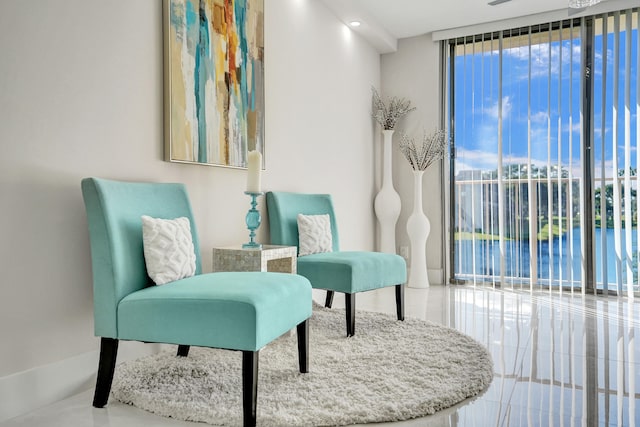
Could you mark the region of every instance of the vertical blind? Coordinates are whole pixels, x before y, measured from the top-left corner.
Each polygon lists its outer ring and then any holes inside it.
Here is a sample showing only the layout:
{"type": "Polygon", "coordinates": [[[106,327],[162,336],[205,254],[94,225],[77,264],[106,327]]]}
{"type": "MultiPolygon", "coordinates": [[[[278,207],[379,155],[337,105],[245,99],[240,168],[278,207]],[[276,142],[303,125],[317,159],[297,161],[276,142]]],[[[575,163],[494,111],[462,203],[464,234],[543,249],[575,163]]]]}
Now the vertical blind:
{"type": "Polygon", "coordinates": [[[637,196],[640,128],[640,57],[638,53],[640,17],[636,9],[448,40],[449,123],[452,142],[451,195],[451,279],[504,287],[533,289],[543,287],[574,291],[596,290],[633,296],[639,292],[638,278],[640,203],[637,196]]]}

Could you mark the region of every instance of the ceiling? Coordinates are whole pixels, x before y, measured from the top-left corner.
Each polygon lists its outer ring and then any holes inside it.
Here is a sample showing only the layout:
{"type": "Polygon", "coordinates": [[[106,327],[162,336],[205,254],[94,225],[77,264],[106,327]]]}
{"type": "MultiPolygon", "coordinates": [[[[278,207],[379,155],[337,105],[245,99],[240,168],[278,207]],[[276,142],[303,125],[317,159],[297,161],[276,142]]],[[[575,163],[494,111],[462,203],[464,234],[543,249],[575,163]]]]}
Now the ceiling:
{"type": "Polygon", "coordinates": [[[567,0],[514,0],[493,6],[488,5],[488,0],[341,0],[354,2],[357,6],[379,22],[391,35],[398,39],[415,36],[434,31],[499,20],[567,8],[567,0]]]}
{"type": "Polygon", "coordinates": [[[489,0],[322,0],[335,13],[338,18],[347,24],[356,19],[363,24],[353,30],[364,35],[381,53],[394,51],[398,39],[421,35],[435,31],[455,28],[552,11],[568,10],[568,0],[512,0],[493,6],[488,5],[489,0]]]}

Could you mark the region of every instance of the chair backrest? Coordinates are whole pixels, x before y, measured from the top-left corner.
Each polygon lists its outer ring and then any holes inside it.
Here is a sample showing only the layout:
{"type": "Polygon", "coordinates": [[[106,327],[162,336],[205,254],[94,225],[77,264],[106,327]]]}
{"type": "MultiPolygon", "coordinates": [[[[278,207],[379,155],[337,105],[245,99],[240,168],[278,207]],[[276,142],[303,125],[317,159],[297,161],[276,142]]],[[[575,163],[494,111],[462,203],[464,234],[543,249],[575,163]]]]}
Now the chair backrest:
{"type": "Polygon", "coordinates": [[[87,178],[82,180],[81,186],[87,215],[91,248],[94,297],[94,327],[96,336],[117,338],[117,307],[121,299],[131,293],[147,287],[152,283],[147,274],[143,250],[141,215],[146,215],[157,218],[170,219],[187,216],[190,222],[196,258],[196,275],[201,273],[201,264],[199,242],[188,196],[184,185],[171,183],[137,183],[113,181],[96,178],[87,178]]]}
{"type": "Polygon", "coordinates": [[[311,215],[328,214],[330,218],[332,235],[333,251],[339,251],[339,239],[336,219],[331,196],[327,194],[312,194],[281,192],[268,192],[266,196],[270,230],[271,243],[277,245],[299,246],[297,219],[297,214],[311,215]]]}

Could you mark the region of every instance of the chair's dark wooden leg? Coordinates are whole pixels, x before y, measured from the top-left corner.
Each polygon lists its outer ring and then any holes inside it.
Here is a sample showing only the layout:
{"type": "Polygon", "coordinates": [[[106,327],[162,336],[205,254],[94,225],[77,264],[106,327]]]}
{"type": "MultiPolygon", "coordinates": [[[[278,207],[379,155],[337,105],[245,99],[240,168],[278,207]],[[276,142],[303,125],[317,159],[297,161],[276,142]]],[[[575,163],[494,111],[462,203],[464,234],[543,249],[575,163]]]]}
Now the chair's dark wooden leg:
{"type": "Polygon", "coordinates": [[[101,340],[101,344],[99,360],[99,364],[97,376],[96,385],[93,402],[93,406],[97,408],[101,408],[105,406],[108,400],[112,383],[116,362],[118,346],[118,340],[116,339],[103,337],[101,340]]]}
{"type": "Polygon", "coordinates": [[[301,373],[308,373],[309,357],[309,342],[308,338],[309,336],[308,332],[309,328],[309,319],[308,319],[297,325],[298,354],[299,360],[299,368],[301,373]]]}
{"type": "Polygon", "coordinates": [[[345,293],[346,316],[347,336],[349,337],[355,335],[355,298],[356,294],[354,293],[348,294],[350,293],[345,293]]]}
{"type": "Polygon", "coordinates": [[[325,307],[327,308],[331,308],[333,300],[334,295],[334,291],[328,290],[327,291],[325,303],[325,307]]]}
{"type": "Polygon", "coordinates": [[[178,348],[177,352],[177,356],[182,357],[187,357],[189,353],[190,347],[189,345],[179,345],[178,348]]]}
{"type": "Polygon", "coordinates": [[[404,321],[404,284],[399,284],[395,286],[396,307],[397,315],[397,320],[404,321]]]}
{"type": "Polygon", "coordinates": [[[243,356],[242,367],[243,419],[243,425],[246,427],[256,427],[257,402],[257,391],[258,371],[259,351],[242,351],[243,356]]]}

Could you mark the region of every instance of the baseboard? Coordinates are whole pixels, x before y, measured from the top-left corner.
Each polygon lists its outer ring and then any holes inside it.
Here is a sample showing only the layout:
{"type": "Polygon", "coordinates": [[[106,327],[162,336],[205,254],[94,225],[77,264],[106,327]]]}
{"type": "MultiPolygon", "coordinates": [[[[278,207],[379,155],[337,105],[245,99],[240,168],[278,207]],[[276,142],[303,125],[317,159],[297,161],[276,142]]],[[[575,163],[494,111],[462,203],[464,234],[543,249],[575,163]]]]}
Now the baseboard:
{"type": "MultiPolygon", "coordinates": [[[[37,409],[67,398],[86,390],[94,387],[99,357],[98,350],[82,354],[54,363],[34,368],[0,378],[0,422],[25,414],[37,409]]],[[[134,342],[123,342],[120,346],[117,359],[118,363],[158,352],[163,347],[156,344],[145,344],[134,342]]],[[[92,402],[87,402],[88,407],[92,402]]]]}
{"type": "MultiPolygon", "coordinates": [[[[428,269],[427,271],[427,275],[429,282],[430,285],[442,285],[444,284],[443,277],[443,270],[441,269],[428,269]]],[[[409,278],[410,274],[411,267],[409,265],[407,268],[407,278],[409,278]]]]}

